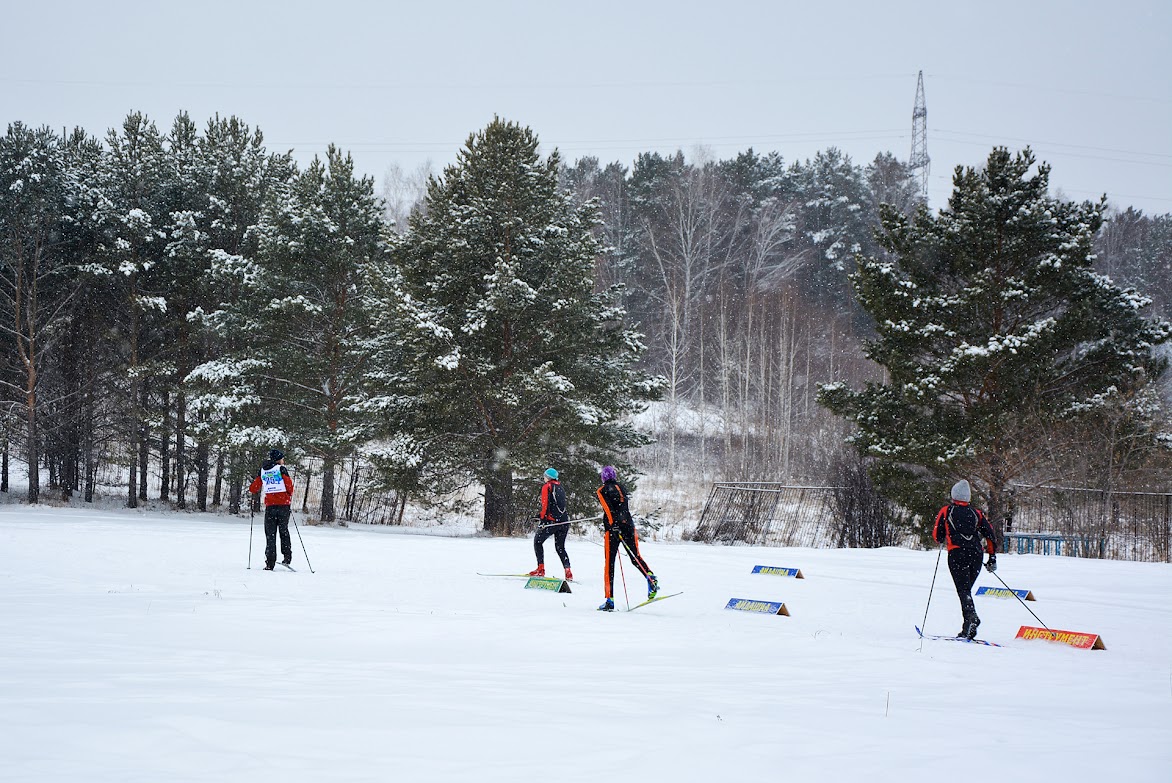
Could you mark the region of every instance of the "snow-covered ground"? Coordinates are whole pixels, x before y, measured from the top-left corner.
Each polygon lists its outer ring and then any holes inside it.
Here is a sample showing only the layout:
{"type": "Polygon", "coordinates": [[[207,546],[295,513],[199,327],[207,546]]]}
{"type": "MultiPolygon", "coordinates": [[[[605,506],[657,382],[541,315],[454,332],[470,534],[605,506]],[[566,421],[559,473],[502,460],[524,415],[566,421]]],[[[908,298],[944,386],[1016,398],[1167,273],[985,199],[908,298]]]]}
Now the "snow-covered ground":
{"type": "MultiPolygon", "coordinates": [[[[1037,624],[1017,600],[978,598],[982,638],[1005,643],[1000,649],[916,638],[936,560],[936,551],[760,549],[648,541],[643,551],[667,591],[685,594],[629,613],[601,614],[601,549],[591,541],[571,540],[570,551],[580,583],[569,596],[524,589],[522,580],[478,576],[476,572],[516,572],[533,567],[529,540],[402,535],[392,529],[301,527],[313,574],[294,535],[296,573],[261,571],[263,540],[258,521],[248,570],[248,519],[6,506],[0,512],[0,781],[379,781],[724,781],[745,778],[818,780],[1161,781],[1172,779],[1172,565],[1003,555],[999,573],[1013,587],[1034,590],[1033,608],[1051,628],[1100,633],[1106,652],[1012,639],[1021,624],[1037,624]],[[791,617],[746,614],[723,609],[730,596],[785,601],[791,617]],[[801,567],[805,580],[749,574],[755,564],[801,567]]],[[[959,629],[958,603],[942,564],[927,624],[930,633],[959,629]]],[[[632,599],[644,589],[627,562],[625,572],[632,599]]],[[[1001,584],[984,572],[978,584],[1001,584]]]]}

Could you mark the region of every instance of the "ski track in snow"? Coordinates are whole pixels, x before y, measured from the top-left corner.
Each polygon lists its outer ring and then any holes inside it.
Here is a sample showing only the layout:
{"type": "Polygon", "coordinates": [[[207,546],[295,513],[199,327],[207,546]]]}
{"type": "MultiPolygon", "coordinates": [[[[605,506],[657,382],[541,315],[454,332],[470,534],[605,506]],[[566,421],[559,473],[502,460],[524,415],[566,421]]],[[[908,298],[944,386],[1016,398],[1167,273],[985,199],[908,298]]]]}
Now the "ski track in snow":
{"type": "MultiPolygon", "coordinates": [[[[581,583],[569,595],[523,589],[523,580],[481,577],[474,572],[520,572],[532,568],[531,540],[388,535],[386,529],[300,527],[315,573],[310,573],[294,530],[294,571],[264,572],[262,527],[253,530],[251,570],[247,569],[249,521],[224,517],[0,506],[0,782],[250,781],[725,781],[747,776],[820,780],[941,781],[958,776],[1006,782],[1056,776],[1066,781],[1101,781],[1105,775],[1132,783],[1172,780],[1172,565],[1003,555],[998,573],[1011,587],[1032,589],[1040,600],[1028,604],[1051,628],[1100,633],[1106,652],[1014,640],[1019,625],[1038,625],[1017,600],[977,597],[981,636],[1004,648],[922,641],[917,636],[936,559],[935,551],[773,549],[642,541],[642,551],[661,580],[661,591],[685,594],[633,612],[600,613],[602,550],[572,537],[568,548],[581,583]],[[784,601],[791,617],[756,615],[723,609],[730,597],[784,601]],[[749,573],[757,564],[802,568],[805,580],[749,573]]],[[[960,611],[946,567],[940,566],[925,632],[945,635],[960,628],[960,611]]],[[[645,598],[644,581],[623,561],[631,606],[645,598]]],[[[616,573],[616,606],[626,608],[621,577],[616,573]]],[[[977,586],[1002,584],[983,571],[977,586]]]]}

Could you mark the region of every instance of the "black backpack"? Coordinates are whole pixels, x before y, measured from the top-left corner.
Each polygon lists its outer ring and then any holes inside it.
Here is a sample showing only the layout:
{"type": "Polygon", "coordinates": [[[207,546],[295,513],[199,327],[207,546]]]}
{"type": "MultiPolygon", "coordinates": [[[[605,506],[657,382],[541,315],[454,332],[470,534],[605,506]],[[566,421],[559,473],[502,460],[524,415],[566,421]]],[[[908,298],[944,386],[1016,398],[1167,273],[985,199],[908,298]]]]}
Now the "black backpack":
{"type": "Polygon", "coordinates": [[[947,516],[947,522],[950,528],[954,543],[969,542],[973,541],[979,533],[979,519],[978,512],[970,506],[961,506],[950,504],[947,516]]]}
{"type": "Polygon", "coordinates": [[[566,493],[560,484],[555,484],[551,487],[549,508],[550,512],[558,522],[568,521],[566,493]]]}

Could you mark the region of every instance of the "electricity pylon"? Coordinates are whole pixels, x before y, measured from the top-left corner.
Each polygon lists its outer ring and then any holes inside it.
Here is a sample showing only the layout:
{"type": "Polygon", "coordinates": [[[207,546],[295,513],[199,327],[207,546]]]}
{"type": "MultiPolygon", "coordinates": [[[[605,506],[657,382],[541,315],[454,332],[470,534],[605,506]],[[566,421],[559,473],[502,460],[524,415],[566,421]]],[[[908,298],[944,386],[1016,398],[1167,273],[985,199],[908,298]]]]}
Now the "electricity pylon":
{"type": "Polygon", "coordinates": [[[928,199],[928,182],[930,167],[930,158],[927,151],[926,133],[926,120],[927,114],[922,69],[918,75],[918,79],[913,119],[911,155],[909,161],[909,169],[911,174],[918,178],[921,195],[926,204],[928,199]]]}

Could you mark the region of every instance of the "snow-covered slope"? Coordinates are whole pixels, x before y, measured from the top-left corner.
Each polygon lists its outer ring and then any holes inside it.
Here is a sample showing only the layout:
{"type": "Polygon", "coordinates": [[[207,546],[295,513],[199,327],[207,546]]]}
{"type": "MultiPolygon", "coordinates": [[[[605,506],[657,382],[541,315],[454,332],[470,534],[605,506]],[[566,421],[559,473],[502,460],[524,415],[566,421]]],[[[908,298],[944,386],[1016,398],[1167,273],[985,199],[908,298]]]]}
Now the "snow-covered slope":
{"type": "MultiPolygon", "coordinates": [[[[630,613],[601,614],[601,549],[590,541],[570,540],[570,553],[580,583],[569,596],[523,589],[521,580],[476,576],[476,572],[517,572],[533,567],[530,541],[400,535],[391,530],[300,528],[315,572],[310,574],[295,534],[295,573],[261,571],[263,539],[258,518],[248,570],[248,520],[5,506],[0,511],[0,775],[2,781],[601,781],[719,781],[743,778],[825,780],[983,780],[1164,781],[1172,776],[1172,566],[1003,555],[999,573],[1011,586],[1035,591],[1032,607],[1051,628],[1101,633],[1108,649],[1094,652],[1012,639],[1020,624],[1037,624],[1017,600],[978,598],[982,638],[1005,643],[1000,649],[917,639],[913,627],[922,619],[937,552],[729,548],[648,542],[643,551],[667,591],[685,594],[630,613]],[[791,617],[744,614],[723,609],[730,596],[785,601],[791,617]],[[755,564],[801,567],[805,580],[749,574],[755,564]]],[[[959,629],[958,603],[942,563],[927,624],[929,633],[959,629]]],[[[632,601],[646,588],[625,563],[632,601]]],[[[985,572],[977,584],[1001,585],[985,572]]]]}

